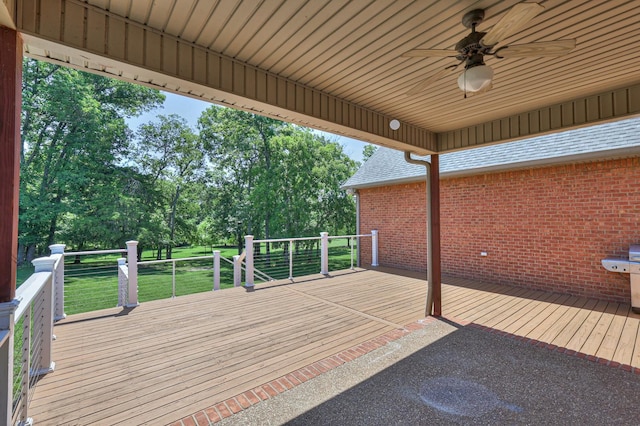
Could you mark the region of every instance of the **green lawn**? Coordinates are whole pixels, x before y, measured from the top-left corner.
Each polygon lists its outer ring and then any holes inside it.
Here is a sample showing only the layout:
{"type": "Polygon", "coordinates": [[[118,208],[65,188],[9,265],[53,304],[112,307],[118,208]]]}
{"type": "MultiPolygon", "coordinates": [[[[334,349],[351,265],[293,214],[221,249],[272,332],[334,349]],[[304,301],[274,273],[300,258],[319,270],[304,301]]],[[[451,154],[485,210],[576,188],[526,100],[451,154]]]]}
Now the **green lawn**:
{"type": "MultiPolygon", "coordinates": [[[[195,246],[174,248],[172,258],[176,260],[174,285],[173,262],[138,266],[138,294],[140,302],[173,297],[174,289],[177,296],[213,290],[213,259],[181,261],[179,259],[212,255],[212,248],[195,246]]],[[[118,304],[118,277],[117,260],[121,254],[110,255],[82,256],[79,264],[74,263],[75,258],[71,256],[65,259],[65,314],[72,314],[114,307],[118,304]]],[[[256,269],[275,279],[289,278],[289,256],[283,247],[272,248],[268,256],[264,244],[255,258],[254,264],[256,269]]],[[[310,250],[294,250],[294,276],[320,273],[320,251],[315,248],[310,250]]],[[[344,240],[330,240],[329,251],[329,271],[349,268],[351,264],[351,250],[344,240]]],[[[233,287],[233,266],[222,259],[220,265],[221,289],[233,287]]],[[[231,260],[237,253],[237,247],[214,247],[213,250],[220,250],[221,256],[231,260]]],[[[33,267],[25,266],[18,269],[18,285],[25,281],[33,272],[33,267]]],[[[156,260],[155,253],[149,250],[142,253],[142,261],[156,260]]],[[[256,284],[262,281],[256,273],[256,284]]]]}

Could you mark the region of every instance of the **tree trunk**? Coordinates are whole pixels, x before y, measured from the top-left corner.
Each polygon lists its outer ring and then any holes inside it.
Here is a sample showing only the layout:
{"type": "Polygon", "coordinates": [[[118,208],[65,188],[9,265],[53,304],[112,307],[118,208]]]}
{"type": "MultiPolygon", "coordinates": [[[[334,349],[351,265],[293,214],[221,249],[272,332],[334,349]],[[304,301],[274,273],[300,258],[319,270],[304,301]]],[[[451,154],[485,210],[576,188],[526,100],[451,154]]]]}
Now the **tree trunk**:
{"type": "Polygon", "coordinates": [[[17,265],[19,266],[23,265],[26,259],[25,258],[25,248],[24,244],[19,242],[18,246],[17,255],[17,265]]]}
{"type": "Polygon", "coordinates": [[[27,246],[26,255],[26,262],[30,263],[35,259],[36,255],[36,245],[34,244],[29,244],[31,245],[27,246]]]}
{"type": "Polygon", "coordinates": [[[160,244],[159,246],[158,244],[158,248],[156,256],[156,260],[162,260],[162,247],[164,247],[160,244]]]}

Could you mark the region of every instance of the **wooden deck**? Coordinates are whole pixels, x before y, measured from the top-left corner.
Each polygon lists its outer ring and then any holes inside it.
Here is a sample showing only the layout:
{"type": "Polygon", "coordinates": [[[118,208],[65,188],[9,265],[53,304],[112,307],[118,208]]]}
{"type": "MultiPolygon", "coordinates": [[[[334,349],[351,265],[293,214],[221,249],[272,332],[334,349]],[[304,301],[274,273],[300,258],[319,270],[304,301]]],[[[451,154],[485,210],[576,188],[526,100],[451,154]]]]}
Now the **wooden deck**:
{"type": "MultiPolygon", "coordinates": [[[[330,278],[308,277],[307,281],[288,285],[270,285],[249,294],[240,288],[145,303],[129,311],[114,309],[69,317],[55,326],[54,358],[57,370],[40,380],[30,407],[30,416],[40,425],[81,424],[167,424],[329,356],[424,317],[425,280],[378,271],[341,272],[330,278]]],[[[457,279],[446,279],[443,285],[443,310],[445,316],[479,324],[640,368],[640,316],[630,312],[629,306],[555,294],[457,279]]]]}

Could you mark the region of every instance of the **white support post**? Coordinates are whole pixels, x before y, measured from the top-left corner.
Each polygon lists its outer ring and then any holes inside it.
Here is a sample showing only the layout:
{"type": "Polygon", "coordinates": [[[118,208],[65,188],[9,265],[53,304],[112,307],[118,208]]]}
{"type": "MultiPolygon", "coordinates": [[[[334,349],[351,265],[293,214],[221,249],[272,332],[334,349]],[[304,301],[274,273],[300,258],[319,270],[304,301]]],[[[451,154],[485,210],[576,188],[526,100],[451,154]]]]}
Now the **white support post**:
{"type": "Polygon", "coordinates": [[[294,256],[293,249],[293,240],[289,240],[288,245],[289,243],[288,249],[289,247],[289,275],[288,279],[293,281],[293,254],[294,256]]]}
{"type": "Polygon", "coordinates": [[[12,418],[13,394],[13,379],[14,357],[14,316],[20,302],[15,299],[9,302],[0,303],[0,396],[0,424],[10,425],[12,418]]]}
{"type": "Polygon", "coordinates": [[[320,232],[321,240],[321,268],[320,273],[324,275],[329,275],[328,266],[328,232],[320,232]]]}
{"type": "MultiPolygon", "coordinates": [[[[213,253],[213,291],[220,290],[220,251],[216,249],[213,253]]],[[[234,262],[234,266],[235,268],[235,264],[234,262]]]]}
{"type": "Polygon", "coordinates": [[[172,298],[175,298],[176,296],[176,262],[174,259],[172,262],[172,298]]]}
{"type": "Polygon", "coordinates": [[[245,287],[247,291],[254,291],[254,258],[253,235],[246,235],[245,238],[245,250],[246,254],[245,263],[245,287]]]}
{"type": "Polygon", "coordinates": [[[128,273],[128,286],[126,307],[134,307],[138,305],[138,278],[137,255],[137,249],[138,241],[126,241],[127,249],[128,273]]]}
{"type": "Polygon", "coordinates": [[[54,321],[58,321],[67,317],[64,311],[64,256],[65,244],[54,244],[49,247],[52,256],[56,255],[60,255],[60,261],[55,269],[53,280],[54,278],[54,321]]]}
{"type": "Polygon", "coordinates": [[[355,239],[356,238],[352,237],[348,240],[350,241],[350,249],[351,265],[350,269],[353,270],[354,270],[354,251],[355,239]]]}
{"type": "Polygon", "coordinates": [[[372,244],[371,242],[372,250],[372,262],[370,266],[375,267],[379,266],[378,261],[378,232],[377,230],[373,230],[371,231],[372,237],[372,244]]]}
{"type": "Polygon", "coordinates": [[[241,266],[240,255],[235,255],[233,256],[234,276],[234,287],[238,287],[241,286],[241,270],[242,272],[241,266]]]}
{"type": "Polygon", "coordinates": [[[126,305],[127,301],[128,282],[127,275],[125,271],[126,267],[126,258],[117,258],[118,268],[118,302],[117,306],[122,307],[126,305]]]}
{"type": "Polygon", "coordinates": [[[55,368],[55,364],[52,360],[53,323],[54,316],[53,311],[53,284],[54,268],[57,261],[61,259],[62,255],[57,254],[49,257],[34,259],[32,262],[35,268],[35,273],[42,272],[52,272],[52,278],[46,283],[41,292],[42,296],[41,301],[43,308],[41,320],[37,318],[33,319],[34,336],[42,336],[41,348],[39,357],[30,361],[33,374],[38,376],[53,372],[55,368]]]}

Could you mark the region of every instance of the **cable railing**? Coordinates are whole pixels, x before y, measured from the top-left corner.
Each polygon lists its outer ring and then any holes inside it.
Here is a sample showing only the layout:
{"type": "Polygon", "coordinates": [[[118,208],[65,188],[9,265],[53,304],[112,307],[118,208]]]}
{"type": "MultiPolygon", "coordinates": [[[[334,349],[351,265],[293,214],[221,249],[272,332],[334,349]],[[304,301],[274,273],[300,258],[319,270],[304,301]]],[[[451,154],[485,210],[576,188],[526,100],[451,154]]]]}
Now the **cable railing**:
{"type": "Polygon", "coordinates": [[[23,425],[33,424],[28,415],[28,409],[38,378],[54,370],[55,365],[52,358],[53,321],[55,271],[63,262],[63,257],[59,255],[52,256],[33,260],[36,272],[16,290],[15,298],[11,305],[13,311],[8,316],[13,323],[6,338],[1,339],[0,350],[0,358],[6,358],[7,363],[13,357],[13,372],[7,377],[0,375],[1,384],[8,397],[0,400],[0,417],[6,420],[6,424],[23,425]],[[13,331],[13,339],[9,337],[13,331]]]}
{"type": "Polygon", "coordinates": [[[292,280],[296,277],[320,273],[327,276],[330,270],[354,269],[358,261],[358,254],[357,250],[359,239],[370,237],[372,241],[372,266],[377,266],[378,249],[377,242],[378,235],[376,229],[370,234],[331,236],[324,232],[318,237],[289,238],[254,240],[251,235],[245,237],[245,252],[240,256],[235,256],[236,266],[235,282],[237,286],[240,279],[239,266],[243,256],[245,263],[245,287],[249,290],[253,289],[256,277],[262,277],[267,276],[272,279],[288,279],[292,280]],[[348,242],[345,247],[339,244],[340,238],[348,242]]]}
{"type": "Polygon", "coordinates": [[[138,297],[140,302],[172,297],[221,289],[221,282],[228,283],[233,282],[233,262],[220,255],[220,251],[214,251],[214,255],[208,256],[150,261],[137,262],[138,270],[138,297]],[[223,264],[219,263],[222,258],[223,264]]]}

